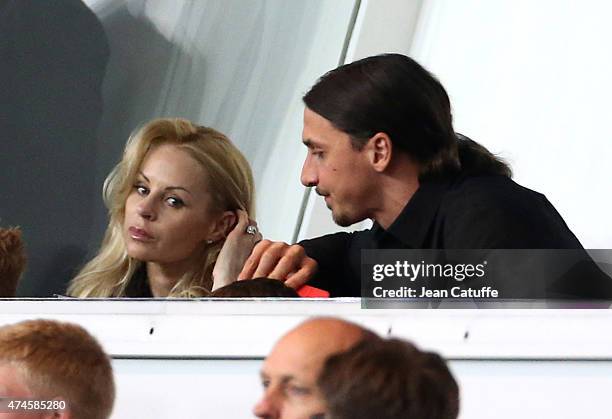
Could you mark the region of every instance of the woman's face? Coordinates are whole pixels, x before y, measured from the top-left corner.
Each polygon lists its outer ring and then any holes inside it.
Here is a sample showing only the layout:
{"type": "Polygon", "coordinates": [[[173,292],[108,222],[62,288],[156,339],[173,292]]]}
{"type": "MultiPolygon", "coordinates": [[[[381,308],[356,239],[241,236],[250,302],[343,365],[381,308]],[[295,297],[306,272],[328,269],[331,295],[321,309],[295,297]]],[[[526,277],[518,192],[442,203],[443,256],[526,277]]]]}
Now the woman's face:
{"type": "Polygon", "coordinates": [[[219,222],[220,216],[214,216],[211,207],[211,199],[207,185],[207,174],[198,162],[185,151],[171,144],[162,144],[150,150],[142,163],[131,191],[126,201],[123,231],[128,255],[138,260],[166,265],[187,270],[207,240],[218,240],[223,236],[219,222]]]}

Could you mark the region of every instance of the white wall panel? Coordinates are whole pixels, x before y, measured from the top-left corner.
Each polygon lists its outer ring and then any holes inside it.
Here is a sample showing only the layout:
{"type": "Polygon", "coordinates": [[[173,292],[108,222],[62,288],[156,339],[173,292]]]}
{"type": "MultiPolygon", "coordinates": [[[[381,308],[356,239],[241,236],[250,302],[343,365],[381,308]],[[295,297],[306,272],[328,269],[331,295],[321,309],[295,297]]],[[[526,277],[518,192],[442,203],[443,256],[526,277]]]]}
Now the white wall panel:
{"type": "Polygon", "coordinates": [[[612,51],[609,47],[612,30],[608,18],[612,12],[612,3],[599,0],[574,1],[568,0],[511,1],[507,0],[428,0],[424,4],[411,51],[412,56],[437,75],[448,91],[453,105],[456,130],[472,138],[509,160],[515,172],[515,180],[526,187],[545,193],[586,248],[609,248],[612,244],[612,219],[609,212],[612,207],[612,127],[609,123],[612,86],[609,76],[612,72],[612,51]]]}
{"type": "Polygon", "coordinates": [[[117,400],[113,419],[134,418],[250,418],[251,409],[261,393],[258,375],[262,360],[279,337],[302,320],[315,315],[334,315],[355,321],[383,335],[389,334],[416,342],[423,349],[436,351],[447,357],[461,387],[462,419],[487,419],[600,418],[609,415],[608,396],[612,390],[612,312],[608,310],[527,310],[518,309],[446,310],[363,310],[358,300],[344,299],[324,301],[61,301],[1,301],[0,325],[31,318],[52,318],[81,324],[97,337],[112,356],[117,382],[117,400]]]}

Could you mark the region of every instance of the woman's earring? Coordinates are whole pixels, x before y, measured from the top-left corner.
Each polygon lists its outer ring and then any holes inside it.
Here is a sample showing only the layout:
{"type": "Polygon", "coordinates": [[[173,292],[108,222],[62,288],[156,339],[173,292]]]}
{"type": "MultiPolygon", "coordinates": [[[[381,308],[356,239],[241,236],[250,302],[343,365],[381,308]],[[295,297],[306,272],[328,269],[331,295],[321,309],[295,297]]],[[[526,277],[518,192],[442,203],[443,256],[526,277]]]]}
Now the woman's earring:
{"type": "Polygon", "coordinates": [[[207,240],[206,241],[207,244],[212,244],[214,241],[210,239],[209,239],[207,240]]]}

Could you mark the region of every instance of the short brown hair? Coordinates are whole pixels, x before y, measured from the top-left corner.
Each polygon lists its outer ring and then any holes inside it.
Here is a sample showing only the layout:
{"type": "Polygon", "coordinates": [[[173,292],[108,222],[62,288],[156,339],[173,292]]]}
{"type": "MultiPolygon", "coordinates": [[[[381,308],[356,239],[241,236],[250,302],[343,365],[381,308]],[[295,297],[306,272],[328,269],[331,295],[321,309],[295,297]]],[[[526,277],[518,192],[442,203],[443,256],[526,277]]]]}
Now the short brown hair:
{"type": "Polygon", "coordinates": [[[457,384],[443,359],[438,354],[421,351],[409,342],[396,339],[386,340],[364,340],[349,350],[329,357],[325,363],[318,381],[319,387],[326,401],[329,419],[358,419],[363,418],[392,419],[398,418],[409,419],[456,419],[459,411],[459,392],[457,384]]]}
{"type": "Polygon", "coordinates": [[[66,401],[68,408],[75,419],[104,419],[110,416],[114,402],[115,390],[111,364],[109,359],[98,342],[84,329],[78,325],[48,320],[30,320],[11,325],[0,327],[0,362],[5,362],[15,366],[27,387],[38,398],[50,399],[58,397],[66,401]]]}
{"type": "Polygon", "coordinates": [[[25,250],[21,236],[21,230],[18,228],[7,228],[9,229],[0,228],[0,298],[5,297],[15,297],[17,286],[20,278],[25,268],[26,262],[25,250]]]}

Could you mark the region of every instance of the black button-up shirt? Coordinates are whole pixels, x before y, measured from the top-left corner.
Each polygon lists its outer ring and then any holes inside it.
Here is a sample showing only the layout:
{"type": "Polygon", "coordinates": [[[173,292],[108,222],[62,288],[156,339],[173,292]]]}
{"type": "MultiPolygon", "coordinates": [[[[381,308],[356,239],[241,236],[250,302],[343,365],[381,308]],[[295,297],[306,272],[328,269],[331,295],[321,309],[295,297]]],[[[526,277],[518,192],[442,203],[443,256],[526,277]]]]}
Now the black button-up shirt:
{"type": "Polygon", "coordinates": [[[493,175],[489,176],[465,176],[442,181],[423,182],[387,231],[375,222],[370,230],[348,233],[336,233],[300,242],[309,256],[317,260],[319,268],[317,276],[308,284],[331,291],[331,296],[359,296],[361,288],[360,277],[361,249],[582,249],[581,244],[549,201],[541,194],[519,185],[506,176],[493,175]]]}

